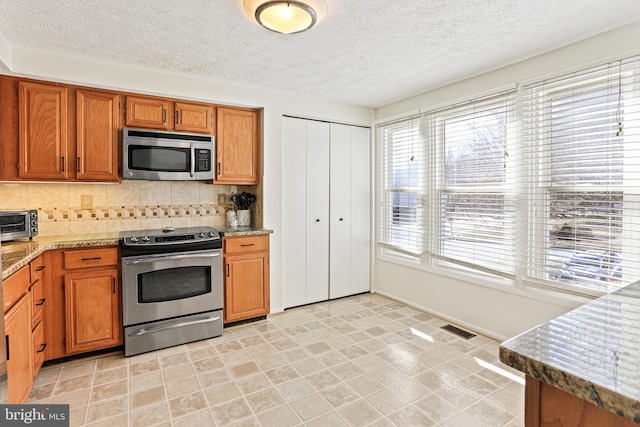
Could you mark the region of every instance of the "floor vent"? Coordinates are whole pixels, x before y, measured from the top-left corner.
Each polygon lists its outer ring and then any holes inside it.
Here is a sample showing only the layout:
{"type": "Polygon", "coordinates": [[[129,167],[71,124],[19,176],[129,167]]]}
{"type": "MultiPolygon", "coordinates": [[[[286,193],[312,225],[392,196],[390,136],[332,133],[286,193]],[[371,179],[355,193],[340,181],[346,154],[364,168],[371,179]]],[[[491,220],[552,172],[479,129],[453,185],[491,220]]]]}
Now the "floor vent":
{"type": "Polygon", "coordinates": [[[476,336],[475,334],[469,332],[459,328],[450,324],[445,325],[441,327],[441,328],[454,334],[465,339],[469,339],[476,336]]]}

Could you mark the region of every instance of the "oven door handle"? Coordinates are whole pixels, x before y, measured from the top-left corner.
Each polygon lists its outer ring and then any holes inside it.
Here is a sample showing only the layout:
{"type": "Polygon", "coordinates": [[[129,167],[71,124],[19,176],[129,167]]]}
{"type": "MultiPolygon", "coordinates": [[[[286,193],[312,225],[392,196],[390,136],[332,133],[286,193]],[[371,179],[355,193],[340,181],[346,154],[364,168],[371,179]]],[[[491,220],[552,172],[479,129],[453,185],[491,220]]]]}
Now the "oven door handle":
{"type": "Polygon", "coordinates": [[[208,317],[190,321],[174,323],[169,325],[150,326],[150,327],[139,329],[135,331],[128,334],[129,337],[139,336],[147,334],[156,333],[166,330],[189,326],[198,324],[214,322],[220,319],[220,316],[216,317],[208,317]]]}
{"type": "Polygon", "coordinates": [[[124,259],[123,261],[125,265],[129,265],[158,262],[157,261],[169,259],[174,260],[194,258],[201,258],[205,257],[212,258],[220,256],[220,253],[209,253],[205,254],[200,253],[200,254],[173,255],[170,254],[150,257],[146,257],[141,259],[124,259]]]}

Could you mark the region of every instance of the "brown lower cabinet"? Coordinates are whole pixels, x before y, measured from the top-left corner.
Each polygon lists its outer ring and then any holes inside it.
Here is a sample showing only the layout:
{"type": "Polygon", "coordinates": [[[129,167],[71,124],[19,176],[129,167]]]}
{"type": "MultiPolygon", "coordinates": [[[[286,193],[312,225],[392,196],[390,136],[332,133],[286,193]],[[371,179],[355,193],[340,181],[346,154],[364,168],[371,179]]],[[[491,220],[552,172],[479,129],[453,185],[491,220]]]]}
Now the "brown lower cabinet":
{"type": "Polygon", "coordinates": [[[47,300],[45,332],[48,341],[45,353],[45,360],[52,360],[75,354],[104,349],[122,344],[121,289],[119,267],[119,250],[117,246],[68,249],[57,249],[50,252],[51,272],[50,283],[44,293],[47,300]]]}
{"type": "Polygon", "coordinates": [[[46,344],[43,315],[45,303],[42,292],[44,287],[46,255],[42,255],[20,269],[5,281],[3,285],[5,333],[7,337],[7,371],[9,395],[9,403],[23,403],[29,395],[33,385],[33,381],[44,361],[44,351],[46,344]]]}
{"type": "Polygon", "coordinates": [[[8,348],[7,373],[8,383],[9,403],[15,404],[22,403],[26,400],[32,388],[33,384],[34,374],[33,369],[34,363],[32,331],[32,314],[31,299],[26,293],[5,315],[5,333],[8,337],[8,348]]]}
{"type": "Polygon", "coordinates": [[[553,386],[528,376],[527,375],[525,389],[525,427],[604,427],[630,427],[639,425],[630,420],[553,386]]]}
{"type": "Polygon", "coordinates": [[[223,251],[225,275],[225,289],[224,322],[229,323],[267,315],[270,311],[269,282],[269,234],[261,235],[223,237],[223,251]]]}

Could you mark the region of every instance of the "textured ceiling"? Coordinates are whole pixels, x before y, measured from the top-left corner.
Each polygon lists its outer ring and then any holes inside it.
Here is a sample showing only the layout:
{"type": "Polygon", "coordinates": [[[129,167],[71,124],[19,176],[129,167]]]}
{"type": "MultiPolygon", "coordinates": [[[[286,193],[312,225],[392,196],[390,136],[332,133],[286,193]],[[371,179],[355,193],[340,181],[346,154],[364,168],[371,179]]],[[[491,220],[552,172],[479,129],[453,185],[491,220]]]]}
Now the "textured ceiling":
{"type": "Polygon", "coordinates": [[[0,31],[14,48],[26,47],[197,76],[223,81],[309,95],[354,104],[375,107],[439,86],[500,67],[632,22],[640,18],[640,0],[327,0],[328,12],[324,20],[309,32],[286,36],[264,30],[244,14],[242,0],[120,0],[98,1],[76,0],[0,0],[0,31]]]}

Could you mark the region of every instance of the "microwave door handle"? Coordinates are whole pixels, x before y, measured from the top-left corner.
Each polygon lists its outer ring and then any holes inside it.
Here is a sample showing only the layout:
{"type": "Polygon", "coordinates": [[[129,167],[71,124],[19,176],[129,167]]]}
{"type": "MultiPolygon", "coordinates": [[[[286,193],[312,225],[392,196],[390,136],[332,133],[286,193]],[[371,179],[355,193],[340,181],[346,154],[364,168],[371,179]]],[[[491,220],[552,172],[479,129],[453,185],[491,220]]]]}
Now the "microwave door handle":
{"type": "Polygon", "coordinates": [[[193,144],[191,144],[190,151],[191,160],[190,169],[190,176],[193,177],[194,177],[195,169],[195,149],[193,146],[193,144]]]}

